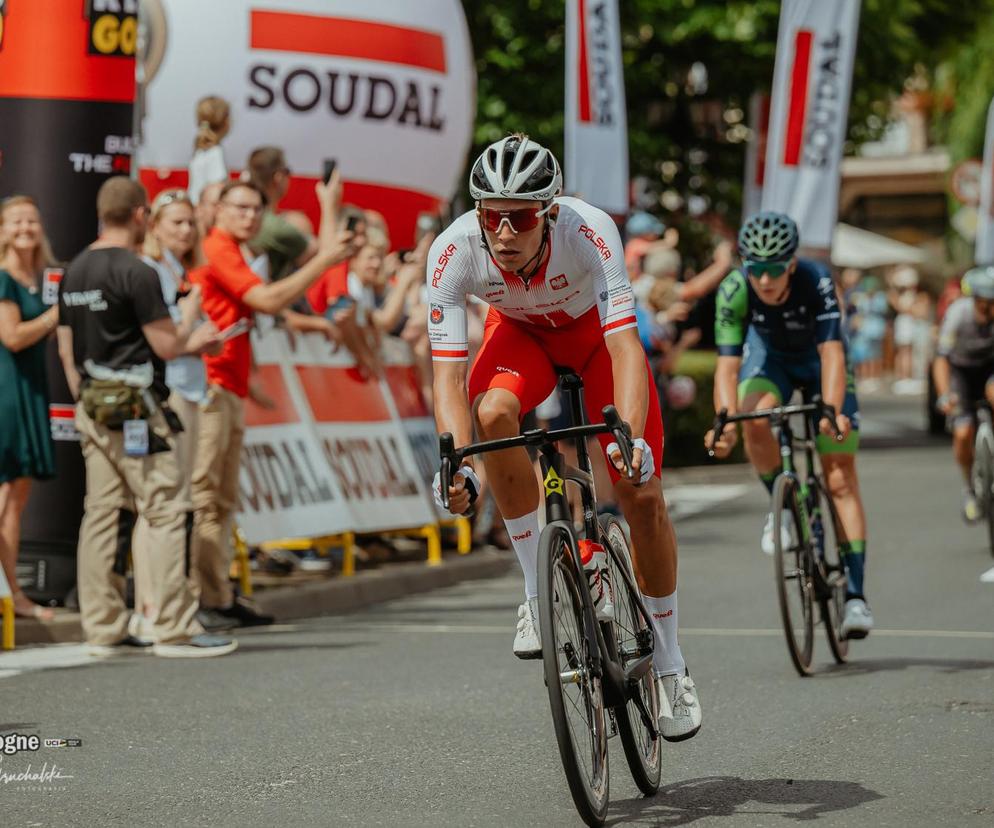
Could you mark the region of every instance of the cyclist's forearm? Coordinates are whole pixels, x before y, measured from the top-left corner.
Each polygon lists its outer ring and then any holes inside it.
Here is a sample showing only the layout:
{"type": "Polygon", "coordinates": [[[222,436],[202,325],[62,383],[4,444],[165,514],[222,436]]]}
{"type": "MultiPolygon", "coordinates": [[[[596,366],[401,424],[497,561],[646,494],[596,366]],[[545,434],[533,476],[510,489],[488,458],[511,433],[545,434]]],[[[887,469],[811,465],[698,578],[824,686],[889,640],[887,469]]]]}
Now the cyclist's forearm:
{"type": "Polygon", "coordinates": [[[822,369],[822,397],[824,402],[834,407],[836,413],[840,412],[845,399],[846,387],[846,370],[844,349],[841,342],[833,341],[824,343],[819,347],[822,369]]]}
{"type": "Polygon", "coordinates": [[[438,434],[446,432],[452,433],[456,447],[464,446],[473,440],[472,416],[469,402],[466,395],[465,376],[461,379],[458,373],[452,376],[442,375],[436,371],[433,390],[436,423],[438,434]]]}
{"type": "Polygon", "coordinates": [[[635,347],[616,347],[622,343],[611,343],[611,339],[624,336],[629,331],[624,331],[607,338],[612,364],[614,400],[620,417],[630,425],[633,438],[643,438],[648,407],[648,386],[645,356],[640,344],[635,347]]]}
{"type": "Polygon", "coordinates": [[[714,385],[714,403],[716,412],[724,408],[730,413],[735,413],[737,409],[737,382],[741,359],[733,356],[718,356],[714,385]]]}
{"type": "Polygon", "coordinates": [[[948,395],[950,388],[950,364],[947,358],[942,356],[937,356],[934,361],[933,366],[933,378],[937,397],[948,395]]]}

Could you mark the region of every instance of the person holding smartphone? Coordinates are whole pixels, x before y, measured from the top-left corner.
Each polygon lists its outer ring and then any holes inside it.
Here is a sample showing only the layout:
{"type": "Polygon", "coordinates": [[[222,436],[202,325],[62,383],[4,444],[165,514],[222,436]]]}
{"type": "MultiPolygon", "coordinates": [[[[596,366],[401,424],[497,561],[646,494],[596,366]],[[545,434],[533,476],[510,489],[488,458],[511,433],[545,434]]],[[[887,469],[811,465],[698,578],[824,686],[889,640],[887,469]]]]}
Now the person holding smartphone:
{"type": "MultiPolygon", "coordinates": [[[[238,470],[244,433],[244,399],[248,396],[252,356],[247,332],[227,338],[219,355],[205,356],[209,392],[200,409],[200,429],[195,457],[192,486],[195,515],[191,560],[192,573],[200,588],[201,622],[210,629],[271,622],[246,605],[236,602],[228,576],[231,557],[230,522],[239,504],[238,470]]],[[[342,180],[336,172],[326,186],[320,182],[315,187],[322,214],[316,254],[302,267],[279,281],[264,282],[249,266],[241,246],[258,235],[265,204],[265,195],[252,181],[232,181],[220,191],[216,223],[203,244],[208,264],[193,275],[203,290],[203,309],[221,331],[258,313],[277,315],[301,297],[328,268],[350,258],[365,241],[362,235],[338,228],[342,180]]]]}

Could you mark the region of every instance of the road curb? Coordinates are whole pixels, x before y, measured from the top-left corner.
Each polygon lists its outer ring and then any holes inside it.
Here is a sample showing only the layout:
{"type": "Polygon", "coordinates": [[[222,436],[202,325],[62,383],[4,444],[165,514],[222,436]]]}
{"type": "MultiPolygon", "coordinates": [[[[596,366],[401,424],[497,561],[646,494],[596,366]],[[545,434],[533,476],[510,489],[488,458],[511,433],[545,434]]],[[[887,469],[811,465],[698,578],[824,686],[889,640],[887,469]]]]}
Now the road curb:
{"type": "MultiPolygon", "coordinates": [[[[444,558],[440,566],[430,567],[421,562],[386,564],[382,568],[358,572],[356,576],[262,590],[253,597],[255,605],[263,612],[274,615],[279,622],[311,617],[345,614],[379,603],[456,584],[468,580],[497,577],[506,573],[514,561],[513,554],[488,548],[474,551],[466,556],[452,556],[444,558]]],[[[16,625],[16,645],[82,642],[82,630],[78,612],[57,611],[57,617],[51,622],[45,623],[32,619],[18,619],[16,625]]]]}

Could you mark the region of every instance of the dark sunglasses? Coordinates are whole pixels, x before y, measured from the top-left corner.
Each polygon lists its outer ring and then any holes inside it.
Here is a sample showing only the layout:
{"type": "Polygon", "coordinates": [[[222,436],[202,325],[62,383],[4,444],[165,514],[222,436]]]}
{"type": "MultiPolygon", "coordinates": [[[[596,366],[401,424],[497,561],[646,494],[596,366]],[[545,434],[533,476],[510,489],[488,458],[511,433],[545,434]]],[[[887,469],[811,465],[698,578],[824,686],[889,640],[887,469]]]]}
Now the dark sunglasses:
{"type": "Polygon", "coordinates": [[[782,277],[786,273],[790,266],[791,262],[758,262],[744,261],[743,265],[747,275],[757,279],[761,277],[765,274],[774,279],[782,277]]]}
{"type": "Polygon", "coordinates": [[[481,226],[490,232],[497,233],[504,221],[508,222],[511,230],[515,233],[527,232],[537,227],[541,218],[551,209],[551,205],[541,209],[529,208],[523,208],[511,210],[502,210],[493,208],[477,207],[477,213],[481,226]]]}

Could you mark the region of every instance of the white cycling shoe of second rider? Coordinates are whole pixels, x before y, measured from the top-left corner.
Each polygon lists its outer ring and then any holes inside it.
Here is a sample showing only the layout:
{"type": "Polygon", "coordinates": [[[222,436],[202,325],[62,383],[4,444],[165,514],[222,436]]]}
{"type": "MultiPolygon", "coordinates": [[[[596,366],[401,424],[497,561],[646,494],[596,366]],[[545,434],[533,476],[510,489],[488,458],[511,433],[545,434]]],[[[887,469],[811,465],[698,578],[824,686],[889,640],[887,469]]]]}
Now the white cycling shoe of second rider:
{"type": "Polygon", "coordinates": [[[873,616],[864,599],[858,598],[850,598],[845,603],[843,619],[840,630],[843,639],[862,639],[868,636],[874,625],[873,616]]]}
{"type": "Polygon", "coordinates": [[[702,719],[701,705],[694,682],[687,669],[683,675],[676,674],[657,677],[657,683],[660,707],[659,726],[661,734],[666,741],[677,742],[691,738],[700,730],[702,719]]]}
{"type": "Polygon", "coordinates": [[[512,648],[514,655],[521,659],[537,659],[542,657],[541,641],[539,629],[538,610],[538,598],[534,596],[519,606],[517,628],[512,648]]]}
{"type": "MultiPolygon", "coordinates": [[[[775,554],[774,529],[774,513],[770,512],[765,523],[761,540],[761,549],[767,555],[771,556],[775,554]]],[[[792,520],[792,516],[790,510],[783,510],[782,514],[781,531],[781,543],[784,548],[788,548],[792,545],[793,539],[791,530],[792,520]]]]}

